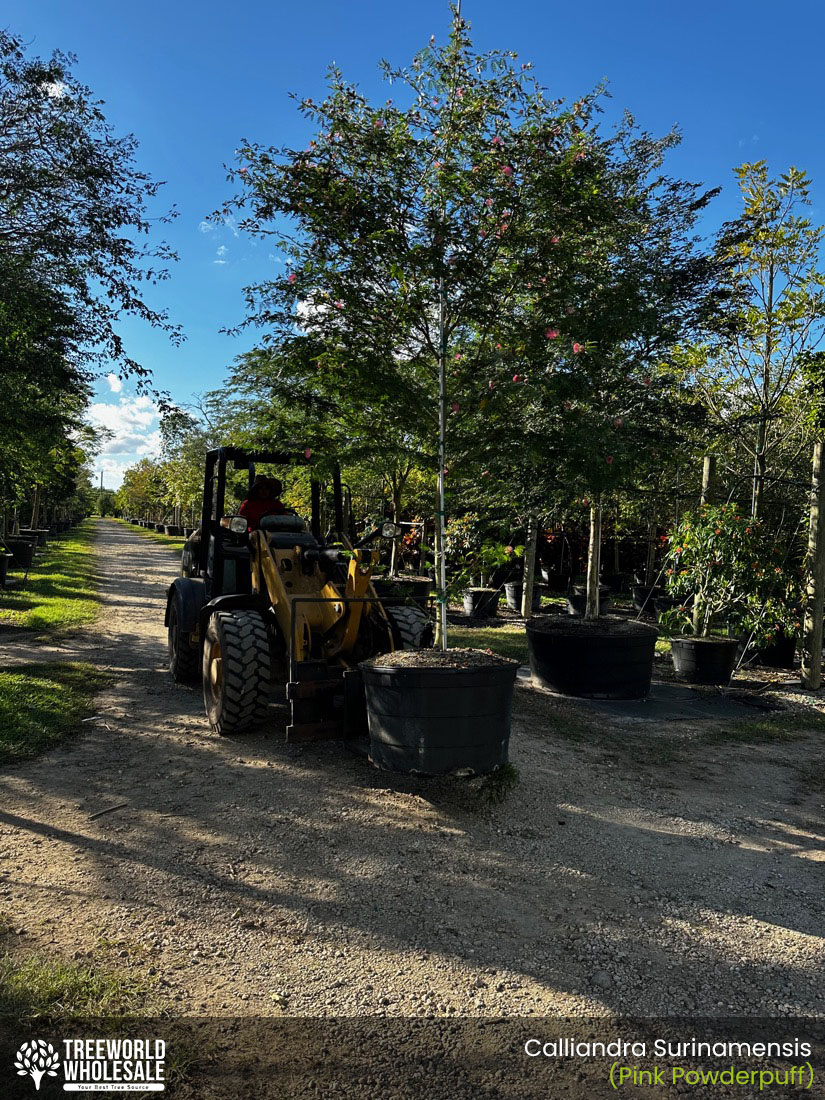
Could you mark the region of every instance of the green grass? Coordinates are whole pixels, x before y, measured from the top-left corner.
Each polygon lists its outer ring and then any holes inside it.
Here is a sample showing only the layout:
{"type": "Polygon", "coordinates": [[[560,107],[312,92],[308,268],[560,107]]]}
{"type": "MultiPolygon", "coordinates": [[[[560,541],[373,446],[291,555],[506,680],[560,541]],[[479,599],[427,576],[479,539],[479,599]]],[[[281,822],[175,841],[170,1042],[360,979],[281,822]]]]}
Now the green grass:
{"type": "Polygon", "coordinates": [[[825,715],[812,709],[808,712],[781,713],[769,718],[757,720],[747,719],[725,723],[715,728],[704,731],[699,737],[699,741],[705,744],[719,745],[729,743],[769,743],[795,740],[810,732],[822,732],[825,728],[825,715]]]}
{"type": "Polygon", "coordinates": [[[0,1015],[11,1015],[20,1022],[46,1016],[55,1018],[120,1016],[126,1014],[146,1014],[151,985],[146,981],[92,965],[77,965],[35,954],[22,956],[6,954],[0,957],[0,1015]]]}
{"type": "MultiPolygon", "coordinates": [[[[35,561],[24,586],[0,593],[0,630],[32,630],[50,634],[75,629],[94,620],[98,614],[99,598],[96,587],[93,543],[95,530],[88,519],[79,527],[65,533],[59,540],[49,540],[46,557],[35,561]]],[[[11,577],[23,577],[16,569],[11,577]]]]}
{"type": "Polygon", "coordinates": [[[0,763],[14,762],[46,751],[79,730],[81,718],[88,716],[93,697],[109,680],[108,675],[91,665],[83,663],[45,663],[20,666],[10,671],[0,673],[0,763]]]}
{"type": "Polygon", "coordinates": [[[176,552],[181,552],[186,540],[182,537],[175,537],[171,536],[131,524],[127,521],[116,517],[114,521],[130,531],[148,540],[160,543],[170,549],[176,552]]]}
{"type": "Polygon", "coordinates": [[[450,648],[462,648],[489,649],[502,656],[516,659],[522,664],[526,664],[528,659],[528,648],[524,624],[504,624],[498,627],[482,626],[477,627],[466,625],[457,626],[450,624],[448,628],[448,640],[450,648]]]}

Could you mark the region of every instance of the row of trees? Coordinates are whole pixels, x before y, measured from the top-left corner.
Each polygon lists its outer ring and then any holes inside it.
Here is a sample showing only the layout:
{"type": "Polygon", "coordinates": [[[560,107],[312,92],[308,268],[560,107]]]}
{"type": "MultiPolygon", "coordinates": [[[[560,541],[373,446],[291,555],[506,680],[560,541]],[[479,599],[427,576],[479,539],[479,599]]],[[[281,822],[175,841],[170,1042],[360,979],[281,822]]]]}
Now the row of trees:
{"type": "Polygon", "coordinates": [[[334,456],[345,464],[348,480],[366,485],[365,503],[378,484],[396,515],[479,515],[481,536],[507,541],[586,509],[592,538],[589,571],[590,612],[596,611],[601,522],[647,529],[648,542],[700,493],[703,457],[712,455],[717,493],[734,495],[778,527],[799,522],[821,401],[821,323],[825,310],[818,254],[822,231],[807,220],[809,181],[795,168],[775,180],[761,161],[737,169],[744,210],[707,245],[698,238],[698,222],[717,193],[667,175],[665,163],[678,135],[656,138],[640,130],[629,116],[608,132],[601,123],[601,88],[571,104],[552,99],[514,54],[474,52],[465,22],[456,15],[448,43],[425,47],[406,69],[383,68],[394,97],[374,106],[333,67],[325,100],[299,104],[314,136],[303,150],[243,142],[230,176],[238,191],[214,217],[237,217],[242,230],[272,240],[289,260],[283,275],[246,290],[247,314],[242,324],[262,334],[259,346],[232,365],[227,389],[209,398],[210,415],[178,419],[165,439],[163,484],[178,502],[199,490],[204,437],[266,445],[286,441],[312,446],[320,477],[334,456]]]}
{"type": "Polygon", "coordinates": [[[173,257],[165,245],[147,245],[151,222],[148,209],[159,188],[135,164],[136,139],[116,136],[106,121],[99,102],[72,74],[73,58],[57,53],[45,60],[26,56],[20,38],[0,29],[0,400],[4,412],[0,426],[0,509],[6,522],[26,503],[25,519],[37,521],[39,508],[88,507],[88,463],[101,439],[83,422],[94,379],[102,372],[114,370],[148,385],[148,372],[128,355],[116,330],[120,316],[132,313],[180,338],[164,313],[148,306],[141,289],[165,277],[165,263],[173,257]]]}

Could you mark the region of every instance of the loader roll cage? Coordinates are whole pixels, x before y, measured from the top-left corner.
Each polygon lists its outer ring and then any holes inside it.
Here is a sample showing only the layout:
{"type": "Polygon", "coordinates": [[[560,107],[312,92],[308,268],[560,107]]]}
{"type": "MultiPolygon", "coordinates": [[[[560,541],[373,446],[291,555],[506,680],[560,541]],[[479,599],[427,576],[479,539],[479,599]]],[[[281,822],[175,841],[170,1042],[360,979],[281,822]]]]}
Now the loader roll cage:
{"type": "MultiPolygon", "coordinates": [[[[247,471],[247,489],[253,486],[257,464],[284,466],[296,465],[313,467],[313,460],[301,450],[269,451],[225,446],[207,452],[201,519],[201,536],[197,562],[200,574],[206,575],[209,569],[210,545],[213,553],[212,572],[212,590],[216,593],[223,593],[224,558],[228,544],[227,532],[220,522],[225,513],[227,467],[247,471]]],[[[340,468],[336,461],[332,473],[336,538],[344,533],[343,495],[340,468]]],[[[316,540],[321,541],[321,483],[311,474],[311,508],[310,529],[316,540]]]]}

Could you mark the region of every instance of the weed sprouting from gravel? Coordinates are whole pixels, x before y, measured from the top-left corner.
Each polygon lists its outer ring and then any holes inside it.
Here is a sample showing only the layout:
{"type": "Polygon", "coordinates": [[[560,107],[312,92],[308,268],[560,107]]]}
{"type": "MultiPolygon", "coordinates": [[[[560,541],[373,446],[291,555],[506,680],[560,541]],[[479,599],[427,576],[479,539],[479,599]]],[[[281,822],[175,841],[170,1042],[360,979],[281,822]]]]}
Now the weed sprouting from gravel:
{"type": "Polygon", "coordinates": [[[484,778],[476,793],[476,805],[499,805],[506,799],[509,794],[520,782],[520,774],[513,764],[507,763],[496,769],[484,778]]]}

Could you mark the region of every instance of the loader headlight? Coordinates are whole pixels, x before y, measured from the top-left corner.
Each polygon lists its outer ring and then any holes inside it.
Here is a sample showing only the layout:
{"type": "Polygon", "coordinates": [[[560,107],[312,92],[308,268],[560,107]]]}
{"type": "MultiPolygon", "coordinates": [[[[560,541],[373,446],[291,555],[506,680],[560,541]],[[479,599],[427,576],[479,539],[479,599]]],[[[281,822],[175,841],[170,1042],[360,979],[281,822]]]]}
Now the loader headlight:
{"type": "Polygon", "coordinates": [[[401,527],[391,521],[383,522],[380,528],[380,534],[383,539],[394,539],[400,536],[402,532],[401,527]]]}
{"type": "Polygon", "coordinates": [[[247,519],[242,516],[234,516],[230,518],[229,527],[232,533],[237,534],[246,534],[248,527],[247,519]]]}

